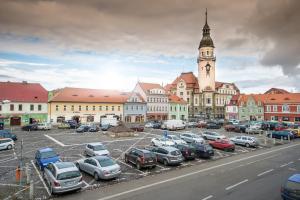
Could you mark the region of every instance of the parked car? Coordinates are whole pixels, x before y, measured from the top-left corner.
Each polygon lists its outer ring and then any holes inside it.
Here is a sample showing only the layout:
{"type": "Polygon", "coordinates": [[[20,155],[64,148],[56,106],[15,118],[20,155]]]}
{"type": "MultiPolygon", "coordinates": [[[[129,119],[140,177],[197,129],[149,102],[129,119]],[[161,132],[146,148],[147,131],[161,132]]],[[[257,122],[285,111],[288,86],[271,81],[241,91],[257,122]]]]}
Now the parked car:
{"type": "Polygon", "coordinates": [[[44,178],[48,184],[49,185],[50,193],[53,194],[62,193],[72,191],[79,190],[82,188],[83,184],[82,180],[82,176],[80,172],[73,162],[59,162],[57,163],[50,163],[46,166],[43,174],[44,178]]]}
{"type": "Polygon", "coordinates": [[[238,125],[234,125],[235,127],[234,132],[241,133],[246,133],[246,128],[249,126],[246,124],[240,124],[238,125]]]}
{"type": "Polygon", "coordinates": [[[75,129],[79,127],[81,125],[75,120],[66,120],[68,121],[64,122],[68,124],[70,129],[75,129]]]}
{"type": "Polygon", "coordinates": [[[0,139],[0,150],[6,150],[4,149],[9,150],[13,148],[14,148],[15,144],[13,140],[9,138],[3,138],[5,139],[0,139]]]}
{"type": "Polygon", "coordinates": [[[108,131],[108,129],[112,127],[110,124],[104,124],[106,125],[102,125],[101,128],[102,131],[108,131]]]}
{"type": "Polygon", "coordinates": [[[160,129],[162,124],[160,123],[162,122],[154,122],[152,128],[155,129],[160,129]]]}
{"type": "Polygon", "coordinates": [[[155,154],[157,159],[157,162],[160,162],[164,164],[165,166],[170,165],[176,165],[182,163],[184,159],[181,153],[177,148],[169,146],[164,146],[166,147],[149,147],[148,150],[149,150],[155,154]]]}
{"type": "Polygon", "coordinates": [[[40,169],[42,172],[46,166],[50,163],[60,162],[60,157],[52,148],[46,147],[47,148],[42,148],[36,151],[35,156],[35,162],[40,169]]]}
{"type": "Polygon", "coordinates": [[[193,121],[189,122],[187,122],[186,125],[186,127],[191,128],[196,128],[198,125],[198,123],[193,121]]]}
{"type": "Polygon", "coordinates": [[[196,156],[195,149],[193,146],[185,144],[176,144],[174,147],[178,149],[181,153],[185,160],[191,160],[195,159],[196,156]]]}
{"type": "Polygon", "coordinates": [[[142,132],[144,131],[144,127],[140,125],[135,125],[130,128],[131,129],[135,131],[142,132]]]}
{"type": "Polygon", "coordinates": [[[0,138],[9,138],[15,141],[17,140],[17,136],[14,134],[13,134],[8,130],[0,130],[0,138]]]}
{"type": "Polygon", "coordinates": [[[90,156],[99,156],[97,155],[105,156],[109,156],[110,154],[110,153],[105,146],[105,144],[104,146],[101,142],[98,142],[94,143],[90,143],[86,145],[84,152],[85,155],[90,156]]]}
{"type": "Polygon", "coordinates": [[[235,149],[235,145],[232,141],[224,139],[217,139],[219,140],[210,141],[209,144],[214,148],[220,149],[226,151],[234,151],[235,149]]]}
{"type": "Polygon", "coordinates": [[[280,131],[272,131],[272,132],[267,134],[267,137],[273,137],[271,138],[281,139],[288,140],[288,138],[292,139],[296,138],[295,137],[292,131],[284,130],[280,131]]]}
{"type": "Polygon", "coordinates": [[[295,137],[298,138],[300,137],[300,129],[296,128],[298,129],[285,129],[288,131],[292,131],[295,137]]]}
{"type": "Polygon", "coordinates": [[[227,132],[234,131],[236,127],[236,126],[232,124],[228,124],[224,126],[224,128],[227,132]]]}
{"type": "Polygon", "coordinates": [[[247,136],[234,136],[236,137],[231,137],[230,139],[234,144],[238,145],[242,145],[248,147],[255,147],[259,146],[259,142],[258,141],[255,137],[247,136]]]}
{"type": "Polygon", "coordinates": [[[166,135],[165,137],[171,141],[173,141],[175,145],[178,144],[188,144],[186,142],[176,135],[166,135]]]}
{"type": "Polygon", "coordinates": [[[193,147],[194,147],[196,155],[201,158],[209,158],[213,156],[214,156],[214,151],[211,145],[210,145],[206,143],[200,144],[202,143],[193,143],[189,144],[193,147]]]}
{"type": "Polygon", "coordinates": [[[88,125],[82,125],[76,129],[76,132],[79,133],[88,132],[90,128],[88,125]]]}
{"type": "Polygon", "coordinates": [[[207,123],[206,128],[207,129],[220,129],[221,127],[221,125],[214,123],[207,123]]]}
{"type": "Polygon", "coordinates": [[[67,123],[59,123],[58,125],[58,129],[69,129],[70,127],[71,126],[67,123]]]}
{"type": "Polygon", "coordinates": [[[283,200],[299,200],[300,198],[300,174],[295,174],[291,176],[290,176],[286,182],[281,186],[281,196],[283,200]]]}
{"type": "Polygon", "coordinates": [[[145,128],[153,128],[153,124],[155,123],[152,122],[148,122],[145,124],[145,128]]]}
{"type": "Polygon", "coordinates": [[[131,163],[135,165],[136,165],[137,169],[145,168],[148,167],[152,168],[156,167],[157,163],[157,159],[155,153],[154,155],[151,151],[144,149],[132,148],[127,152],[125,154],[125,162],[127,163],[131,163]]]}
{"type": "Polygon", "coordinates": [[[199,121],[197,125],[198,128],[206,128],[207,124],[205,121],[199,121]]]}
{"type": "Polygon", "coordinates": [[[89,126],[88,132],[98,132],[99,131],[99,127],[97,125],[93,124],[89,126]]]}
{"type": "Polygon", "coordinates": [[[37,124],[27,124],[29,125],[24,125],[22,128],[23,131],[34,131],[38,130],[38,128],[37,124]]]}
{"type": "Polygon", "coordinates": [[[174,120],[166,120],[161,126],[162,129],[173,130],[180,130],[185,129],[185,125],[183,121],[181,120],[176,120],[172,119],[174,120]]]}
{"type": "Polygon", "coordinates": [[[101,179],[107,180],[108,179],[112,179],[118,177],[121,173],[121,169],[119,165],[111,158],[107,156],[96,156],[94,157],[93,157],[82,159],[76,162],[76,166],[77,166],[79,170],[83,171],[93,176],[96,181],[100,180],[101,179]]]}
{"type": "Polygon", "coordinates": [[[185,132],[185,133],[180,134],[180,138],[186,142],[189,143],[204,143],[204,139],[200,136],[194,133],[189,132],[185,132]]]}
{"type": "Polygon", "coordinates": [[[224,135],[222,135],[216,132],[212,132],[206,131],[202,133],[202,137],[205,139],[210,140],[215,140],[224,139],[227,137],[224,135]]]}
{"type": "Polygon", "coordinates": [[[51,130],[52,126],[50,123],[38,123],[37,125],[37,129],[40,130],[51,130]]]}
{"type": "Polygon", "coordinates": [[[164,137],[155,137],[157,138],[153,138],[151,141],[151,144],[154,146],[174,146],[175,144],[174,142],[164,137]]]}

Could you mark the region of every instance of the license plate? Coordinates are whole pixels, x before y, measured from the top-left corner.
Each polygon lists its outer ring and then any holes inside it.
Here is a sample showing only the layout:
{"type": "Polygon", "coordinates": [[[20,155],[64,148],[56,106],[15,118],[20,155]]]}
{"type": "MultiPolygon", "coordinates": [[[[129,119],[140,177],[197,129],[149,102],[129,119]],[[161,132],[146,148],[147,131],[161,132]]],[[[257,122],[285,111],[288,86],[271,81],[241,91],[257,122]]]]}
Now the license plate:
{"type": "Polygon", "coordinates": [[[71,182],[66,182],[65,185],[69,186],[74,184],[76,182],[72,181],[69,181],[71,182]]]}

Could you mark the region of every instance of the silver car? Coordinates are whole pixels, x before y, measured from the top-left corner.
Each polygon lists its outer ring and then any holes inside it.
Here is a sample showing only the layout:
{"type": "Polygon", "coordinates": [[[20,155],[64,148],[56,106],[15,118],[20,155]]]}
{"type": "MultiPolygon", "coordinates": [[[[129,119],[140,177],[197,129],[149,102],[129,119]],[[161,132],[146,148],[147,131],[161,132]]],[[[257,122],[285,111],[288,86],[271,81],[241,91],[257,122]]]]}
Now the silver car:
{"type": "Polygon", "coordinates": [[[93,176],[94,176],[95,180],[106,179],[111,179],[115,178],[119,176],[121,172],[121,169],[119,165],[113,160],[109,157],[105,156],[97,156],[89,158],[88,158],[77,161],[76,166],[81,170],[93,176]]]}
{"type": "Polygon", "coordinates": [[[157,158],[157,161],[162,163],[167,166],[168,165],[175,164],[179,164],[183,162],[184,158],[181,153],[177,148],[169,146],[164,146],[166,147],[152,147],[146,148],[155,154],[157,158]]]}
{"type": "Polygon", "coordinates": [[[238,145],[242,145],[248,147],[256,147],[260,144],[259,143],[255,137],[247,136],[234,136],[236,137],[231,137],[230,140],[236,144],[238,145]]]}
{"type": "Polygon", "coordinates": [[[85,150],[84,149],[84,154],[90,156],[99,156],[97,155],[109,156],[110,154],[108,150],[106,148],[101,142],[96,142],[98,143],[91,143],[87,144],[85,150]]]}
{"type": "Polygon", "coordinates": [[[13,148],[14,148],[15,144],[13,140],[9,138],[3,138],[5,139],[0,139],[0,150],[6,149],[9,150],[13,148]]]}
{"type": "Polygon", "coordinates": [[[45,167],[43,175],[45,179],[49,186],[51,194],[62,193],[81,189],[83,185],[82,178],[82,176],[80,172],[73,162],[58,162],[56,163],[50,163],[45,167]]]}
{"type": "Polygon", "coordinates": [[[196,134],[188,132],[187,132],[180,134],[180,138],[186,142],[189,143],[204,143],[204,139],[200,136],[196,134]]]}
{"type": "Polygon", "coordinates": [[[222,135],[216,132],[213,132],[205,131],[202,135],[203,138],[209,140],[215,140],[226,139],[226,136],[224,135],[222,135]]]}

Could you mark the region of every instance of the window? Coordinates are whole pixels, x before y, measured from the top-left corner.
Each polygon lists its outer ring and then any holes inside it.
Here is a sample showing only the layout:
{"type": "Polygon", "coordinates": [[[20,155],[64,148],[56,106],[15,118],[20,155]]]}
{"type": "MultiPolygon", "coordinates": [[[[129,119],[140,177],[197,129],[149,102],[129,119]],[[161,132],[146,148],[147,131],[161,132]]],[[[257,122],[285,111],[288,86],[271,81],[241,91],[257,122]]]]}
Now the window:
{"type": "Polygon", "coordinates": [[[271,106],[269,105],[266,106],[267,112],[270,112],[271,110],[271,106]]]}
{"type": "Polygon", "coordinates": [[[273,112],[277,112],[277,105],[273,105],[273,112]]]}
{"type": "Polygon", "coordinates": [[[131,110],[133,110],[133,106],[131,106],[131,110]]]}
{"type": "Polygon", "coordinates": [[[183,92],[180,92],[180,96],[183,96],[183,92]]]}
{"type": "Polygon", "coordinates": [[[19,104],[18,106],[18,110],[21,111],[22,111],[22,104],[19,104]]]}
{"type": "Polygon", "coordinates": [[[195,104],[198,104],[198,100],[199,99],[195,98],[195,104]]]}
{"type": "Polygon", "coordinates": [[[30,106],[30,111],[34,111],[34,105],[32,103],[30,106]]]}
{"type": "Polygon", "coordinates": [[[172,106],[170,106],[170,111],[172,111],[172,106]]]}
{"type": "Polygon", "coordinates": [[[289,106],[287,105],[283,105],[282,108],[282,112],[289,112],[289,106]]]}
{"type": "Polygon", "coordinates": [[[56,111],[60,110],[59,109],[59,106],[57,104],[56,106],[56,111]]]}
{"type": "Polygon", "coordinates": [[[295,117],[295,122],[300,122],[300,117],[295,117]]]}
{"type": "Polygon", "coordinates": [[[81,105],[79,105],[79,111],[81,111],[81,105]]]}
{"type": "Polygon", "coordinates": [[[299,114],[300,110],[300,105],[297,105],[297,111],[299,114]]]}
{"type": "Polygon", "coordinates": [[[209,51],[206,52],[207,56],[209,55],[209,51]]]}
{"type": "Polygon", "coordinates": [[[2,111],[2,105],[0,105],[0,111],[2,111]]]}
{"type": "Polygon", "coordinates": [[[87,107],[86,105],[86,111],[90,110],[89,109],[88,105],[87,107]]]}
{"type": "Polygon", "coordinates": [[[121,109],[120,105],[119,107],[118,105],[118,111],[122,110],[121,109]]]}
{"type": "Polygon", "coordinates": [[[136,110],[138,110],[138,106],[136,106],[136,110]]]}
{"type": "Polygon", "coordinates": [[[188,104],[190,101],[189,100],[191,99],[187,98],[187,100],[188,104]]]}
{"type": "Polygon", "coordinates": [[[64,111],[66,111],[66,105],[64,105],[64,111]]]}
{"type": "Polygon", "coordinates": [[[186,107],[184,105],[183,110],[186,111],[186,107]]]}
{"type": "Polygon", "coordinates": [[[189,91],[187,91],[187,95],[189,95],[189,91]]]}
{"type": "Polygon", "coordinates": [[[10,111],[14,111],[14,104],[10,104],[10,111]]]}
{"type": "Polygon", "coordinates": [[[181,110],[181,105],[179,108],[180,112],[181,110]]]}
{"type": "Polygon", "coordinates": [[[106,111],[108,111],[108,106],[106,106],[106,111]]]}
{"type": "Polygon", "coordinates": [[[71,111],[74,111],[74,105],[71,106],[71,111]]]}
{"type": "Polygon", "coordinates": [[[278,121],[278,116],[271,116],[271,120],[274,121],[278,121]]]}
{"type": "Polygon", "coordinates": [[[142,105],[140,109],[143,110],[144,109],[142,105]]]}
{"type": "Polygon", "coordinates": [[[207,98],[207,104],[211,104],[211,99],[209,98],[207,98]]]}
{"type": "Polygon", "coordinates": [[[284,117],[283,115],[282,120],[283,121],[289,121],[289,117],[284,117]]]}
{"type": "Polygon", "coordinates": [[[125,109],[128,110],[128,106],[126,105],[125,109]]]}
{"type": "Polygon", "coordinates": [[[112,106],[112,111],[114,111],[114,106],[112,106]]]}
{"type": "Polygon", "coordinates": [[[102,111],[102,106],[99,106],[99,111],[102,111]]]}
{"type": "Polygon", "coordinates": [[[93,110],[94,112],[96,108],[94,107],[96,106],[93,106],[93,110]]]}

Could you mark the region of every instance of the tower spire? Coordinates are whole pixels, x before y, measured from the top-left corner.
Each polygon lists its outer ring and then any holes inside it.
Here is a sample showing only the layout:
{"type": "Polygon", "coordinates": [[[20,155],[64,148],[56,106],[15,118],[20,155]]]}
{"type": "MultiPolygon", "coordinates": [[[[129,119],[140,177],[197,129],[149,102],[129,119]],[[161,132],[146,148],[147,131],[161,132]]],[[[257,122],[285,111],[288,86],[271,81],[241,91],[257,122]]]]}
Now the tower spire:
{"type": "Polygon", "coordinates": [[[207,7],[206,9],[205,16],[206,14],[205,19],[205,24],[207,24],[207,7]]]}

